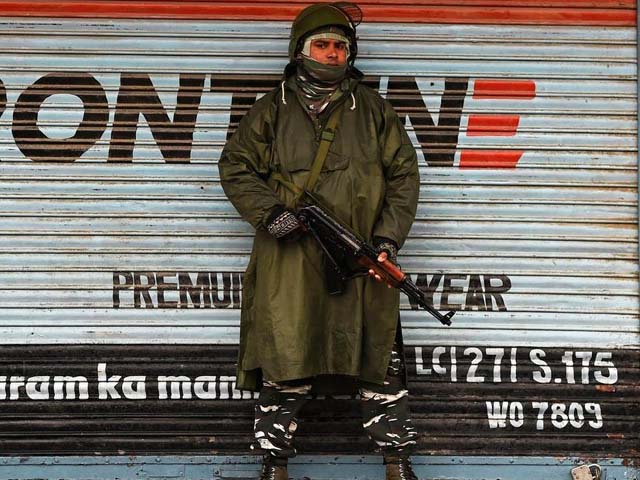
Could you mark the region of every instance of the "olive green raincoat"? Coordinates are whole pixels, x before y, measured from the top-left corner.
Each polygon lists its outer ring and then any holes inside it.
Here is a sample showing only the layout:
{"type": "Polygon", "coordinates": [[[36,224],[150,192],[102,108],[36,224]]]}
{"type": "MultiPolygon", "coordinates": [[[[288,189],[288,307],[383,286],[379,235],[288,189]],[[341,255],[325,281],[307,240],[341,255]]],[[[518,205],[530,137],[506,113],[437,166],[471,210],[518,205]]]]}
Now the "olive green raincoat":
{"type": "Polygon", "coordinates": [[[302,188],[312,166],[322,129],[333,109],[341,109],[341,117],[322,172],[313,192],[345,222],[368,241],[374,236],[387,237],[402,247],[415,216],[419,190],[419,176],[415,151],[401,122],[389,103],[371,89],[359,83],[362,74],[355,69],[340,87],[342,94],[313,122],[298,96],[294,77],[289,75],[280,87],[263,96],[242,119],[238,128],[223,150],[219,164],[220,177],[225,193],[242,216],[257,229],[253,249],[244,279],[237,384],[239,389],[260,390],[262,378],[275,382],[327,375],[346,375],[361,381],[382,384],[396,333],[400,292],[365,276],[348,282],[346,292],[331,297],[325,288],[322,250],[311,235],[307,235],[295,242],[288,243],[277,240],[267,232],[265,222],[276,206],[292,206],[295,195],[272,177],[276,172],[302,188]]]}

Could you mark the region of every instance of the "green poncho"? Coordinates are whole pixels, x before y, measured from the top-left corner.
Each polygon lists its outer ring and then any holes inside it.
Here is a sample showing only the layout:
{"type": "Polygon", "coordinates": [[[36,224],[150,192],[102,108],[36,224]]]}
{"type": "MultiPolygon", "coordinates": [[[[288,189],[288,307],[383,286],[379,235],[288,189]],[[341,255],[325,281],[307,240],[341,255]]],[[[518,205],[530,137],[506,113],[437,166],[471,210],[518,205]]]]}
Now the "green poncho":
{"type": "Polygon", "coordinates": [[[259,390],[261,376],[273,382],[328,375],[343,375],[382,385],[398,323],[399,292],[366,277],[350,281],[344,295],[328,296],[323,279],[323,254],[313,238],[308,235],[291,244],[274,239],[265,229],[265,222],[274,208],[291,203],[294,195],[271,177],[275,171],[299,186],[303,185],[313,162],[322,127],[335,107],[342,109],[342,115],[321,175],[313,192],[360,235],[369,240],[374,236],[387,237],[402,247],[415,216],[419,191],[419,176],[415,150],[400,120],[389,103],[371,89],[359,83],[358,70],[340,85],[344,92],[315,121],[307,114],[295,91],[295,81],[289,76],[281,87],[263,96],[242,119],[238,128],[223,150],[219,164],[220,178],[226,194],[243,218],[257,228],[253,249],[244,279],[237,386],[241,389],[259,390]]]}

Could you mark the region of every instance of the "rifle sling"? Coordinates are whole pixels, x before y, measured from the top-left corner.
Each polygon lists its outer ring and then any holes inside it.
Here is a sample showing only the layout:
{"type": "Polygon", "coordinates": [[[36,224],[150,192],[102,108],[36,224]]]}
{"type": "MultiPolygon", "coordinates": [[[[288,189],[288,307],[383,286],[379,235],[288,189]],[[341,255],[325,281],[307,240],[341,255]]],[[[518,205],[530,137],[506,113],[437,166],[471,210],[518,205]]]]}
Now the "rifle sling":
{"type": "Polygon", "coordinates": [[[295,207],[305,191],[311,191],[316,185],[328,154],[329,149],[332,142],[335,137],[336,130],[342,111],[342,106],[338,106],[331,114],[322,132],[318,148],[309,174],[306,180],[303,189],[286,179],[281,173],[277,172],[272,173],[271,177],[293,193],[295,194],[293,205],[295,207]]]}
{"type": "MultiPolygon", "coordinates": [[[[319,145],[309,174],[302,189],[288,180],[279,172],[274,172],[271,177],[294,194],[294,198],[290,207],[297,207],[300,200],[306,191],[311,191],[315,186],[319,178],[330,148],[331,144],[335,137],[336,130],[342,111],[342,106],[338,106],[331,114],[321,134],[319,145]]],[[[345,274],[343,270],[315,230],[312,229],[312,233],[324,251],[325,255],[324,265],[326,286],[330,295],[339,295],[343,293],[345,289],[345,274]]]]}

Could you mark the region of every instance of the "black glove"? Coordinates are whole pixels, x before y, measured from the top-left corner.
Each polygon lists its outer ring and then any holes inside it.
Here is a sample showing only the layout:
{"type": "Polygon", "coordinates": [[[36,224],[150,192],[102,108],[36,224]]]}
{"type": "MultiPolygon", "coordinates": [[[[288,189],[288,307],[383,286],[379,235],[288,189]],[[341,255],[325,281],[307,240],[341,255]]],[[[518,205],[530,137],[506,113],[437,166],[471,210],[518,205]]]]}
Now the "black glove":
{"type": "Polygon", "coordinates": [[[275,208],[269,216],[266,223],[268,232],[279,240],[288,241],[293,241],[298,239],[303,232],[302,226],[292,210],[289,210],[279,206],[275,208]]]}
{"type": "Polygon", "coordinates": [[[384,237],[377,237],[377,236],[373,238],[373,245],[379,253],[383,252],[383,251],[387,253],[387,258],[394,263],[397,264],[397,257],[398,247],[396,243],[392,240],[388,238],[384,237]]]}

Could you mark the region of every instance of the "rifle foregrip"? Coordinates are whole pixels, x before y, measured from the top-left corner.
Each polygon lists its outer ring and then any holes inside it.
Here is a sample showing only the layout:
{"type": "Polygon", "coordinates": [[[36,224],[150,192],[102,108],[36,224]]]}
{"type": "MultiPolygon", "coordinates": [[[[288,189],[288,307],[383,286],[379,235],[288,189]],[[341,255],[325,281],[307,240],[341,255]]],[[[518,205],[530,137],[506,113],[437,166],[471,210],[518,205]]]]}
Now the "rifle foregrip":
{"type": "Polygon", "coordinates": [[[363,256],[358,259],[358,263],[366,267],[375,271],[381,278],[385,282],[393,287],[398,287],[401,282],[405,279],[406,275],[392,262],[388,260],[381,262],[372,259],[367,256],[363,256]]]}
{"type": "Polygon", "coordinates": [[[400,283],[404,280],[406,276],[394,263],[387,259],[382,262],[377,263],[383,267],[385,272],[397,282],[400,283]]]}

